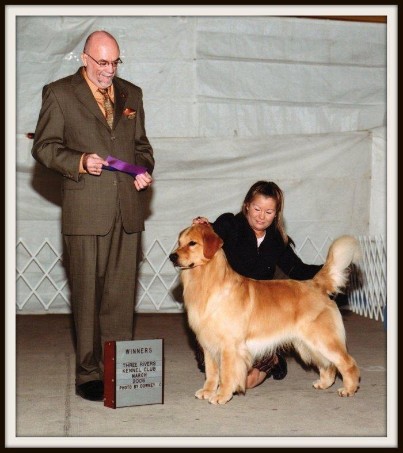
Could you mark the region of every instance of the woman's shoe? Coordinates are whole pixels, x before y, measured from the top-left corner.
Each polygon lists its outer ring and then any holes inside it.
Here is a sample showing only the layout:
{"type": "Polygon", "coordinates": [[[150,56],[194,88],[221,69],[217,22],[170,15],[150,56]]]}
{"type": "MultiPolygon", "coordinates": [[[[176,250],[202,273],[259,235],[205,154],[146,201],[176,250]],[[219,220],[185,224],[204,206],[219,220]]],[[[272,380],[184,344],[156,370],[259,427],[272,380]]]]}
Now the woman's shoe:
{"type": "Polygon", "coordinates": [[[278,354],[277,355],[278,361],[273,367],[270,373],[274,380],[280,380],[284,379],[287,374],[287,364],[286,360],[282,355],[278,354]]]}

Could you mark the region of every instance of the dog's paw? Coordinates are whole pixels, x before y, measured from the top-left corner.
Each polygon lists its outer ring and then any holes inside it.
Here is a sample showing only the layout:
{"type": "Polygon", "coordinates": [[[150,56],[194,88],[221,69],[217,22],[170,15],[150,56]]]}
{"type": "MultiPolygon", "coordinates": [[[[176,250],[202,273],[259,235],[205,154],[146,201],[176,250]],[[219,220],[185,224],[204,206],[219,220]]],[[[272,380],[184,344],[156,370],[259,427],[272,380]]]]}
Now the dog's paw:
{"type": "Polygon", "coordinates": [[[319,379],[319,380],[314,381],[313,384],[312,384],[315,389],[319,389],[322,390],[327,389],[333,385],[333,382],[325,382],[325,383],[319,379]]]}
{"type": "Polygon", "coordinates": [[[214,396],[215,392],[209,390],[205,390],[203,387],[202,389],[200,389],[195,393],[195,397],[202,400],[204,399],[208,400],[214,396]]]}
{"type": "Polygon", "coordinates": [[[315,389],[323,389],[322,385],[321,387],[321,381],[319,380],[317,380],[312,383],[314,384],[312,384],[315,389]]]}
{"type": "Polygon", "coordinates": [[[217,405],[221,405],[225,404],[232,399],[233,395],[232,393],[230,394],[222,394],[218,393],[214,395],[213,395],[209,398],[209,402],[212,404],[217,405]]]}
{"type": "Polygon", "coordinates": [[[338,395],[342,397],[345,397],[354,396],[355,392],[356,394],[357,389],[349,390],[348,390],[344,387],[338,389],[338,395]]]}

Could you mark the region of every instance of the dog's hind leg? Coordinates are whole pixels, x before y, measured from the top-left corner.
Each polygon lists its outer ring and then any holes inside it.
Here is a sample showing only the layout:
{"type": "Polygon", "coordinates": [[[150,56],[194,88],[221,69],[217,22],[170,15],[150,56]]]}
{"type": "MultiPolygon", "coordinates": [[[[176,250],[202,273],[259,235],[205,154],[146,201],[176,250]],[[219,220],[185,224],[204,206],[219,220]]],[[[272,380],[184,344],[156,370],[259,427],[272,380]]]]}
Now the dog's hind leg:
{"type": "MultiPolygon", "coordinates": [[[[343,380],[343,387],[338,389],[338,394],[343,397],[348,396],[353,396],[358,390],[360,378],[360,372],[356,362],[351,355],[348,354],[344,344],[340,343],[335,347],[334,342],[329,349],[329,345],[323,345],[323,354],[334,364],[333,367],[339,371],[343,380]]],[[[315,387],[319,389],[324,387],[315,387]]],[[[322,371],[321,376],[322,378],[322,371]]]]}
{"type": "Polygon", "coordinates": [[[344,386],[338,389],[338,394],[341,396],[352,396],[357,392],[359,384],[360,376],[359,368],[351,355],[349,355],[346,349],[345,342],[338,338],[332,337],[332,338],[321,336],[321,338],[316,341],[314,346],[320,354],[324,356],[327,361],[331,363],[331,367],[324,367],[320,369],[320,380],[313,384],[315,388],[326,388],[327,383],[334,379],[336,369],[339,371],[342,377],[344,386]]]}
{"type": "Polygon", "coordinates": [[[336,376],[337,369],[336,368],[333,364],[330,364],[326,367],[319,367],[320,378],[317,381],[313,382],[313,387],[317,389],[326,389],[330,387],[334,384],[336,376]]]}
{"type": "Polygon", "coordinates": [[[345,351],[340,358],[336,363],[336,365],[341,374],[343,378],[343,387],[339,388],[338,391],[339,396],[345,397],[354,395],[357,391],[359,386],[360,378],[360,372],[355,360],[345,351]]]}
{"type": "MultiPolygon", "coordinates": [[[[344,386],[338,389],[339,396],[351,396],[355,394],[358,389],[360,377],[359,369],[354,359],[348,353],[346,348],[345,333],[344,325],[339,311],[336,306],[324,311],[315,318],[314,322],[304,326],[304,342],[314,351],[324,356],[326,360],[333,364],[341,374],[344,386]]],[[[331,378],[324,373],[324,381],[331,378]]]]}
{"type": "Polygon", "coordinates": [[[210,399],[214,394],[215,396],[219,383],[219,367],[217,362],[212,356],[208,350],[204,350],[206,376],[206,379],[203,388],[198,390],[195,394],[195,397],[199,399],[210,399]]]}
{"type": "Polygon", "coordinates": [[[314,351],[310,348],[303,342],[299,341],[294,343],[294,347],[299,354],[301,359],[307,364],[312,364],[316,366],[319,371],[320,377],[317,381],[313,382],[313,387],[317,389],[326,389],[333,385],[336,375],[337,370],[335,366],[330,362],[321,354],[316,351],[314,351]]]}

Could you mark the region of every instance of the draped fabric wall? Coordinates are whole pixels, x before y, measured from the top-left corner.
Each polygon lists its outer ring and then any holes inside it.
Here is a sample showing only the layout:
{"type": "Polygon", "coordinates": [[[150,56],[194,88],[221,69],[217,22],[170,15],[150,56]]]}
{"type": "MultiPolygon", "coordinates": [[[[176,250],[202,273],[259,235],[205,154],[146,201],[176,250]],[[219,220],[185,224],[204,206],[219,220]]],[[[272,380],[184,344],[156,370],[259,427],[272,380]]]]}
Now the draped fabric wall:
{"type": "MultiPolygon", "coordinates": [[[[327,244],[327,239],[343,234],[364,235],[385,235],[386,229],[386,24],[262,16],[235,17],[157,16],[19,16],[16,23],[17,67],[17,127],[16,150],[17,176],[17,268],[25,270],[17,285],[17,305],[20,312],[69,312],[68,297],[56,298],[46,308],[35,295],[27,297],[27,285],[44,294],[50,289],[34,280],[43,273],[36,263],[26,264],[33,256],[41,256],[44,240],[57,254],[61,249],[60,224],[60,177],[37,165],[30,154],[32,142],[25,134],[34,131],[41,102],[41,91],[44,84],[76,71],[80,64],[80,56],[86,36],[96,29],[106,29],[118,39],[123,63],[118,74],[143,88],[147,133],[156,153],[155,183],[150,193],[150,207],[143,240],[143,252],[152,254],[156,245],[164,256],[173,248],[179,231],[190,224],[192,217],[203,215],[213,220],[222,212],[237,212],[250,185],[258,179],[274,180],[283,188],[286,197],[285,216],[287,230],[298,246],[310,237],[316,245],[327,244]]],[[[172,299],[158,303],[144,302],[139,309],[175,311],[178,307],[172,299]]],[[[176,272],[162,259],[157,270],[174,278],[176,272]]],[[[308,262],[321,258],[305,249],[301,256],[308,262]]],[[[53,268],[55,282],[64,280],[63,269],[53,268]]]]}

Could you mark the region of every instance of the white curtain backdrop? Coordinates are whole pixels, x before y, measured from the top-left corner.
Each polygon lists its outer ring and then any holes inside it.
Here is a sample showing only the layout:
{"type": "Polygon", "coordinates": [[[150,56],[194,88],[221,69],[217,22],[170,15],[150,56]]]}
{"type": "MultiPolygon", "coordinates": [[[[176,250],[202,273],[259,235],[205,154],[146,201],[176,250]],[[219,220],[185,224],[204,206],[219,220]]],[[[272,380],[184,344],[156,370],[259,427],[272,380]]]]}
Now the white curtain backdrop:
{"type": "Polygon", "coordinates": [[[165,257],[175,244],[179,231],[188,226],[194,216],[201,215],[213,220],[223,212],[237,212],[250,185],[259,179],[273,180],[285,191],[285,226],[299,249],[308,239],[311,246],[299,251],[306,262],[321,262],[331,238],[344,234],[373,236],[386,234],[386,74],[387,24],[284,17],[256,16],[21,16],[16,18],[16,70],[17,134],[16,138],[17,240],[17,307],[19,313],[69,312],[68,290],[61,259],[60,212],[60,176],[40,167],[31,156],[32,141],[25,134],[34,132],[41,103],[42,85],[77,71],[85,39],[93,30],[106,29],[118,39],[123,63],[118,74],[143,88],[147,133],[156,155],[155,182],[150,192],[150,208],[143,239],[144,262],[137,311],[175,311],[183,309],[173,292],[177,274],[165,257]],[[158,284],[154,296],[148,292],[149,284],[158,284]]]}

